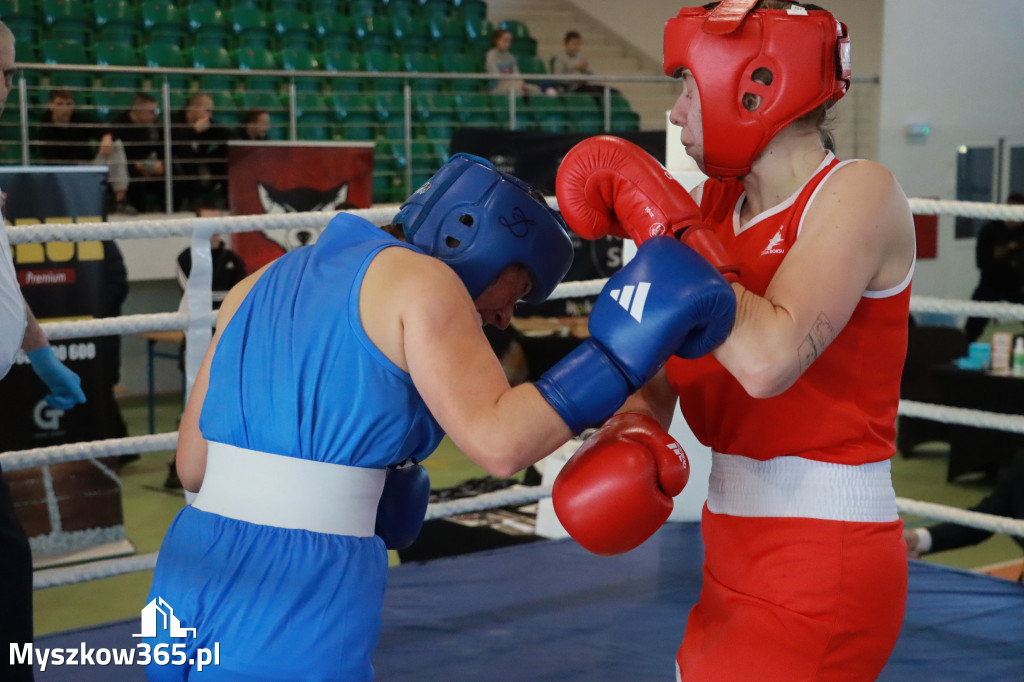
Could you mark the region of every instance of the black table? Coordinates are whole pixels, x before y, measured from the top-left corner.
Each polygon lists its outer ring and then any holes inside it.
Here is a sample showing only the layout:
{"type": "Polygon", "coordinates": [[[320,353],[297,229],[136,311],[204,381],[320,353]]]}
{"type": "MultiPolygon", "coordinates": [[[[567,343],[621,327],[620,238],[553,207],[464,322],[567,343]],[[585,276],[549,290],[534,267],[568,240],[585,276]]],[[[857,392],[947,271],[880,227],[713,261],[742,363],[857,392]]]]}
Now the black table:
{"type": "MultiPolygon", "coordinates": [[[[951,363],[941,363],[930,368],[938,389],[940,404],[1006,414],[1024,415],[1024,376],[1004,370],[982,371],[961,369],[951,363]]],[[[1024,448],[1024,435],[1000,430],[950,424],[946,428],[950,445],[947,481],[952,481],[963,474],[981,472],[994,477],[1000,468],[1007,465],[1012,452],[1024,448]]]]}

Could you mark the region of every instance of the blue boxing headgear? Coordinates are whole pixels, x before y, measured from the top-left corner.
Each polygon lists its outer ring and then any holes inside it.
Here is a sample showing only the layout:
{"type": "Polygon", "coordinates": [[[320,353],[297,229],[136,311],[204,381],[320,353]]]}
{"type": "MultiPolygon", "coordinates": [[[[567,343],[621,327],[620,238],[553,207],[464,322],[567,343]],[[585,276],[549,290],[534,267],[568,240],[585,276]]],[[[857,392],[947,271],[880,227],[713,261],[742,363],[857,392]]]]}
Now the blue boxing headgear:
{"type": "Polygon", "coordinates": [[[573,247],[564,222],[559,213],[551,209],[529,185],[510,175],[500,172],[487,160],[476,156],[457,153],[402,205],[393,222],[401,225],[409,242],[450,266],[465,284],[471,297],[475,300],[509,264],[522,264],[533,278],[532,290],[525,300],[531,303],[544,302],[567,273],[573,259],[573,247]]]}

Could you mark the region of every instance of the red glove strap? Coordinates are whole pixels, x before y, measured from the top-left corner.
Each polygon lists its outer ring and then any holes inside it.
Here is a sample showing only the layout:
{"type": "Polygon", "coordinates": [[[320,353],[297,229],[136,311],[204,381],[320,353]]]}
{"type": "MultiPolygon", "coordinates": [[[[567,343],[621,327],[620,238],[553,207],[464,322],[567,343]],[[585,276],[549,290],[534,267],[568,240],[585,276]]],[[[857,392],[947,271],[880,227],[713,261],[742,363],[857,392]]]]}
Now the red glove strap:
{"type": "Polygon", "coordinates": [[[739,266],[731,263],[731,259],[718,237],[707,227],[697,224],[692,224],[684,227],[675,229],[676,237],[695,250],[719,270],[725,279],[730,282],[739,282],[739,266]]]}

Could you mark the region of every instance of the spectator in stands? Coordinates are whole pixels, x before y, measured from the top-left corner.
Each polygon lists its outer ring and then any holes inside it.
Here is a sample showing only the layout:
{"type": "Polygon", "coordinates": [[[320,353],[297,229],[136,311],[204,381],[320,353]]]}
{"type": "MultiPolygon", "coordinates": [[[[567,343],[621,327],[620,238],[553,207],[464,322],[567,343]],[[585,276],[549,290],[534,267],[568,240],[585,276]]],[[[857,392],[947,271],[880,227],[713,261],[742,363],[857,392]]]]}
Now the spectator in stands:
{"type": "Polygon", "coordinates": [[[114,122],[114,136],[123,141],[130,179],[128,191],[128,202],[140,210],[150,210],[158,206],[164,207],[164,185],[161,181],[165,173],[163,131],[157,124],[157,101],[147,93],[139,92],[134,95],[131,108],[120,115],[114,122]]]}
{"type": "MultiPolygon", "coordinates": [[[[972,296],[974,301],[1005,301],[1024,304],[1024,221],[991,220],[983,225],[978,235],[976,247],[976,263],[980,273],[980,280],[972,296]]],[[[972,317],[966,322],[965,333],[969,342],[976,341],[982,334],[989,321],[987,318],[972,317]]],[[[1006,199],[1009,205],[1024,205],[1024,195],[1015,192],[1006,199]]]]}
{"type": "MultiPolygon", "coordinates": [[[[568,31],[564,38],[564,54],[556,55],[552,60],[552,75],[592,75],[588,59],[580,53],[583,40],[580,34],[576,31],[568,31]]],[[[564,92],[592,94],[596,96],[603,96],[605,87],[599,84],[583,81],[560,81],[559,86],[564,92]]],[[[612,88],[612,92],[618,92],[612,88]]]]}
{"type": "Polygon", "coordinates": [[[270,113],[266,110],[261,108],[255,108],[246,112],[242,124],[237,131],[236,139],[244,141],[264,141],[268,139],[271,123],[270,113]]]}
{"type": "MultiPolygon", "coordinates": [[[[992,536],[992,532],[951,523],[940,523],[926,527],[904,530],[904,536],[910,557],[917,558],[924,554],[950,550],[978,544],[992,536]]],[[[1015,453],[1008,468],[1000,478],[993,492],[969,509],[973,511],[1024,520],[1024,450],[1015,453]]],[[[1015,541],[1024,549],[1024,538],[1014,537],[1015,541]]]]}
{"type": "MultiPolygon", "coordinates": [[[[512,35],[510,31],[498,28],[493,31],[491,36],[492,48],[486,53],[485,62],[486,73],[494,74],[520,74],[516,56],[510,50],[512,42],[512,35]]],[[[490,92],[494,94],[507,94],[511,89],[522,95],[536,95],[544,92],[539,85],[521,80],[505,79],[490,80],[490,92]]],[[[552,95],[557,95],[557,91],[551,88],[547,94],[552,95]]]]}
{"type": "Polygon", "coordinates": [[[176,203],[179,210],[221,209],[226,207],[227,142],[232,136],[229,130],[213,121],[214,105],[211,95],[194,92],[183,109],[172,116],[172,154],[174,167],[176,203]]]}
{"type": "Polygon", "coordinates": [[[68,89],[53,89],[50,93],[47,110],[35,136],[40,144],[40,156],[46,163],[68,165],[99,165],[108,167],[108,181],[113,201],[111,212],[133,215],[139,212],[126,200],[129,181],[125,148],[121,140],[116,138],[108,129],[93,118],[75,108],[74,94],[68,89]]]}

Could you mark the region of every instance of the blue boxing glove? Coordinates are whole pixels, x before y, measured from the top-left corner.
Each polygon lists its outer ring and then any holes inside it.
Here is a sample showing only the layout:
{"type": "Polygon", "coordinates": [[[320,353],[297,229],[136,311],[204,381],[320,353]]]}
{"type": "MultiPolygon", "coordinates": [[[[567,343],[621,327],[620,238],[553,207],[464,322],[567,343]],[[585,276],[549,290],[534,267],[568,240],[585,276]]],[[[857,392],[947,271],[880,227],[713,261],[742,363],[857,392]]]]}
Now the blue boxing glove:
{"type": "Polygon", "coordinates": [[[382,538],[387,548],[396,550],[405,549],[413,543],[419,534],[423,523],[429,499],[430,489],[429,475],[421,465],[413,463],[405,466],[387,469],[385,483],[378,506],[375,530],[375,534],[382,538]]]}
{"type": "Polygon", "coordinates": [[[45,399],[49,406],[56,409],[67,410],[77,404],[86,402],[86,397],[81,388],[81,381],[79,376],[62,364],[55,356],[51,346],[47,345],[27,353],[33,369],[39,378],[47,385],[51,392],[45,399]]]}
{"type": "Polygon", "coordinates": [[[721,344],[731,331],[735,316],[736,300],[732,288],[715,267],[690,247],[671,237],[664,236],[649,239],[639,246],[636,257],[608,280],[591,311],[588,326],[591,337],[542,376],[534,385],[575,433],[612,415],[631,393],[648,381],[674,353],[687,358],[701,357],[721,344]]]}

